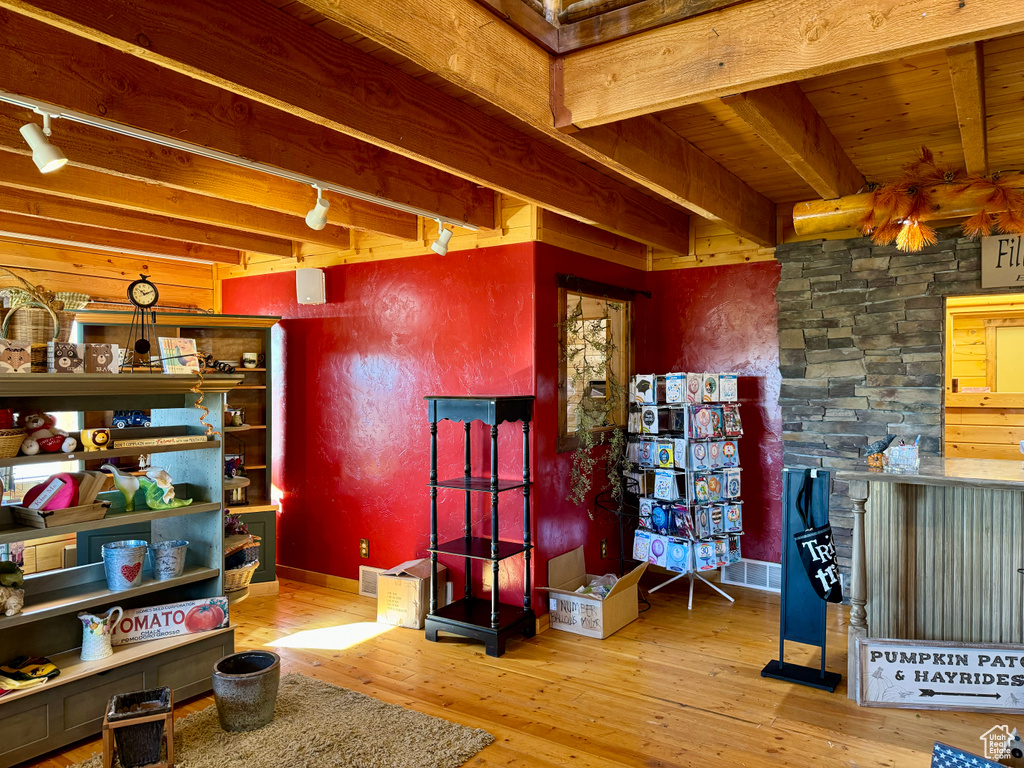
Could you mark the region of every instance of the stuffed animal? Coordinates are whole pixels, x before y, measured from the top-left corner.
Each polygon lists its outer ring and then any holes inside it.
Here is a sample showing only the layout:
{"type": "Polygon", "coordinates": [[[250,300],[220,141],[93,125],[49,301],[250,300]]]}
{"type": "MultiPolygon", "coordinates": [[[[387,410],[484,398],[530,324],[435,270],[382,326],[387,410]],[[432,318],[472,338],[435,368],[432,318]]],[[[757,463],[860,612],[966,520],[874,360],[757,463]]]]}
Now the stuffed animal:
{"type": "Polygon", "coordinates": [[[34,455],[40,452],[63,452],[67,453],[76,449],[77,441],[73,438],[69,437],[67,432],[56,428],[56,419],[51,415],[40,412],[33,412],[23,417],[23,422],[27,435],[21,447],[21,452],[25,455],[34,455]]]}

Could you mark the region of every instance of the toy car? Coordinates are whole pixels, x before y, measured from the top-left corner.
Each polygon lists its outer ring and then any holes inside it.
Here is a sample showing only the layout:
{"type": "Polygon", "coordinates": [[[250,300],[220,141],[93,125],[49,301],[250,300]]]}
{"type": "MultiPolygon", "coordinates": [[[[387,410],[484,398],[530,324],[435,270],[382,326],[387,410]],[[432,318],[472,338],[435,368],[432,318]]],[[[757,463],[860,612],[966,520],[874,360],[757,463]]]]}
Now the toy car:
{"type": "Polygon", "coordinates": [[[125,428],[131,426],[151,427],[151,417],[144,412],[139,410],[119,410],[113,412],[112,426],[116,428],[125,428]]]}

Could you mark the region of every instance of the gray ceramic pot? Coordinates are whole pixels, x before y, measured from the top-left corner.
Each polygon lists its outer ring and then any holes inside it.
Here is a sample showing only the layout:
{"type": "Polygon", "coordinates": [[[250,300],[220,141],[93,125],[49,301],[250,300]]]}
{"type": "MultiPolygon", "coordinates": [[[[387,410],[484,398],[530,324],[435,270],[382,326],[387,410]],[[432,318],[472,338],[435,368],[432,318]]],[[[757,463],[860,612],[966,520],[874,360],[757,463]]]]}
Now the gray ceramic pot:
{"type": "Polygon", "coordinates": [[[216,662],[213,668],[212,685],[221,726],[226,731],[252,731],[267,725],[273,718],[280,677],[280,659],[277,654],[265,651],[244,651],[228,655],[216,662]]]}

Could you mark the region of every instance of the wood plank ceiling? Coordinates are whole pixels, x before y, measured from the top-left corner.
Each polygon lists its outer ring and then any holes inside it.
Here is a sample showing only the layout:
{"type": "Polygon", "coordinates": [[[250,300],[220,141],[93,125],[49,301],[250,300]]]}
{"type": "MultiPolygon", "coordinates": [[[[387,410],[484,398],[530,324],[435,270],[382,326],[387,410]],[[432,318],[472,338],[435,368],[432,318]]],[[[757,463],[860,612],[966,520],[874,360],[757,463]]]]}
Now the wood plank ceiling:
{"type": "MultiPolygon", "coordinates": [[[[540,16],[516,23],[540,36],[536,45],[502,20],[520,15],[512,0],[202,0],[0,0],[0,89],[253,159],[487,228],[496,226],[495,190],[667,252],[685,255],[693,242],[692,221],[704,217],[762,247],[776,244],[776,215],[796,201],[852,194],[867,182],[892,179],[923,144],[950,165],[995,171],[1023,166],[1024,8],[1011,0],[991,0],[987,9],[972,4],[956,17],[941,0],[891,0],[891,18],[873,19],[863,10],[813,8],[808,0],[702,0],[705,14],[686,19],[680,2],[641,2],[608,15],[607,28],[587,21],[547,31],[540,16]],[[762,45],[759,60],[734,58],[758,36],[744,23],[770,25],[780,18],[801,31],[800,50],[788,65],[785,47],[762,45]],[[692,54],[687,46],[709,29],[744,42],[731,51],[717,37],[692,54]],[[912,6],[935,19],[902,32],[894,26],[912,6]],[[694,75],[683,81],[666,70],[677,62],[694,75]],[[570,52],[563,60],[548,53],[560,39],[570,52]],[[638,33],[600,44],[614,28],[638,33]],[[608,111],[608,94],[627,94],[608,111]],[[717,55],[733,84],[713,67],[717,55]]],[[[314,191],[300,184],[63,120],[55,121],[54,139],[71,161],[62,174],[36,175],[17,128],[35,118],[25,109],[0,104],[0,231],[33,235],[51,225],[71,242],[117,243],[119,232],[135,251],[178,240],[195,259],[235,264],[244,252],[285,259],[303,247],[345,251],[358,231],[407,242],[424,237],[415,216],[331,192],[330,225],[315,233],[301,220],[314,200],[314,191]]]]}

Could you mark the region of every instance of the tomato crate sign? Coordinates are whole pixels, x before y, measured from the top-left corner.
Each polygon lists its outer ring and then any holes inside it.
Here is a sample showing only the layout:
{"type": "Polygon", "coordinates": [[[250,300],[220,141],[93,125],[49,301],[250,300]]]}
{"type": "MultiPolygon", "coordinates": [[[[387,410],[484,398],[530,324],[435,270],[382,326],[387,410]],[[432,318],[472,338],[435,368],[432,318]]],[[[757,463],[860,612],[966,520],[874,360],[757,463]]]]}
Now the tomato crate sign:
{"type": "Polygon", "coordinates": [[[228,599],[223,596],[164,605],[125,610],[122,617],[115,626],[111,634],[111,644],[115,646],[181,635],[205,632],[228,626],[228,599]]]}

